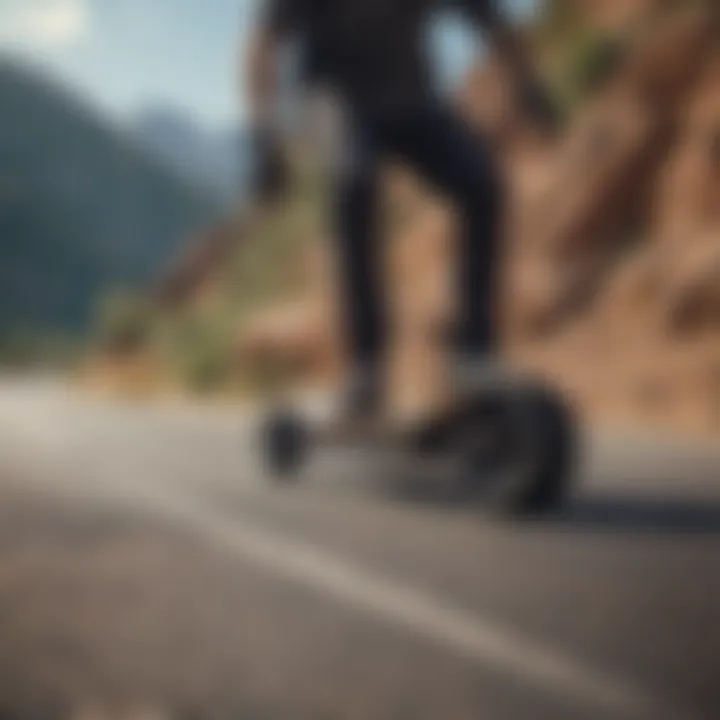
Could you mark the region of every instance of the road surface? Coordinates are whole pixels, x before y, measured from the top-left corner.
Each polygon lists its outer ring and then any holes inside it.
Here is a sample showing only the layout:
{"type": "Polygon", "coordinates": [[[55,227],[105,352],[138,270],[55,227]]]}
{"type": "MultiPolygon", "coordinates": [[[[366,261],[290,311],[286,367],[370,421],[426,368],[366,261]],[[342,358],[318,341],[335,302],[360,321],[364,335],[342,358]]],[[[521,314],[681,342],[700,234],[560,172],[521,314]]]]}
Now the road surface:
{"type": "Polygon", "coordinates": [[[224,409],[143,408],[78,399],[54,381],[12,380],[0,382],[0,718],[227,720],[435,719],[720,718],[720,449],[647,438],[592,438],[577,494],[563,515],[540,522],[519,524],[495,523],[439,485],[408,486],[376,462],[319,461],[299,488],[270,488],[259,473],[248,415],[224,409]]]}

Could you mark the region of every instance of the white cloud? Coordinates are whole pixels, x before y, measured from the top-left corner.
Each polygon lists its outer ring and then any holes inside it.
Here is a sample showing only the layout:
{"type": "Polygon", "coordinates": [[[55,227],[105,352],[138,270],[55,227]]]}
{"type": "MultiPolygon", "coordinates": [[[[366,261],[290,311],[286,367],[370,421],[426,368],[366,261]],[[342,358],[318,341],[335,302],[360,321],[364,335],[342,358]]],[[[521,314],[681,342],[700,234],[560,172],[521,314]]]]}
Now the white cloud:
{"type": "Polygon", "coordinates": [[[87,4],[88,0],[0,0],[0,46],[54,46],[71,44],[83,38],[89,30],[89,13],[87,4]]]}

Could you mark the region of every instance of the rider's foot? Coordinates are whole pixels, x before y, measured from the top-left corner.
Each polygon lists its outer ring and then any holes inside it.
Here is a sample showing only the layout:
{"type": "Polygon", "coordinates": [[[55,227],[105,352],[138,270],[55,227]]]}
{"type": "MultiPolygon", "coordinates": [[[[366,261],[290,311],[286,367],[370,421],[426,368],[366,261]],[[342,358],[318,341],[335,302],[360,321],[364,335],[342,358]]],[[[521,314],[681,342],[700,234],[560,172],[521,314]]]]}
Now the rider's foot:
{"type": "Polygon", "coordinates": [[[369,420],[378,416],[381,412],[384,399],[384,386],[382,369],[374,364],[355,367],[351,372],[341,393],[338,411],[341,419],[352,422],[357,421],[369,420]]]}
{"type": "Polygon", "coordinates": [[[479,389],[486,389],[495,387],[507,381],[509,372],[495,355],[487,354],[459,354],[453,363],[452,380],[453,392],[460,396],[477,391],[479,389]]]}

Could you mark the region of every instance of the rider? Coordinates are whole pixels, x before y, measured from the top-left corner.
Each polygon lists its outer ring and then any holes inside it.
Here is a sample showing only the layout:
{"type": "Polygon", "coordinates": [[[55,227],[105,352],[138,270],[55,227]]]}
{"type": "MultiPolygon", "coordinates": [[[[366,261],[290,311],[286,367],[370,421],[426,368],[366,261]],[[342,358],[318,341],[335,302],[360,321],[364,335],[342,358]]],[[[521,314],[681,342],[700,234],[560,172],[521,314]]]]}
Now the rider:
{"type": "Polygon", "coordinates": [[[342,103],[347,124],[344,162],[338,163],[334,178],[334,233],[338,242],[348,350],[353,364],[344,403],[349,414],[365,416],[377,412],[382,402],[387,319],[381,281],[378,218],[378,179],[381,162],[389,157],[402,159],[455,203],[462,221],[462,240],[458,279],[461,309],[457,336],[458,376],[472,375],[478,368],[486,367],[495,343],[493,289],[503,208],[503,188],[490,148],[458,115],[432,92],[425,31],[434,11],[450,6],[460,10],[487,32],[497,53],[512,71],[524,106],[544,122],[553,120],[551,106],[516,35],[500,11],[497,0],[264,0],[260,25],[253,40],[249,65],[249,100],[257,160],[256,189],[269,200],[284,186],[282,153],[275,129],[278,96],[280,51],[291,41],[300,41],[304,77],[308,84],[329,89],[342,103]]]}

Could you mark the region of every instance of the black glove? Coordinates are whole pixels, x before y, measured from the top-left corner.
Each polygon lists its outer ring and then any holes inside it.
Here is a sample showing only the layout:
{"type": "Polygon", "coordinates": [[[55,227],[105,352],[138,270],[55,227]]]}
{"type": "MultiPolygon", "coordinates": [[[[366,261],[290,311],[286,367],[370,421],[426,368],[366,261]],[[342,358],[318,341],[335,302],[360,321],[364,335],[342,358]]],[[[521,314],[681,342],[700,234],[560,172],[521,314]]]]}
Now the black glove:
{"type": "Polygon", "coordinates": [[[562,113],[550,94],[537,80],[526,80],[520,85],[519,100],[522,112],[539,130],[548,135],[553,136],[557,135],[562,127],[562,113]]]}
{"type": "Polygon", "coordinates": [[[277,134],[271,129],[264,125],[252,129],[252,146],[253,160],[251,182],[254,200],[264,203],[271,203],[280,200],[287,190],[289,183],[289,170],[284,150],[283,144],[277,134]]]}

